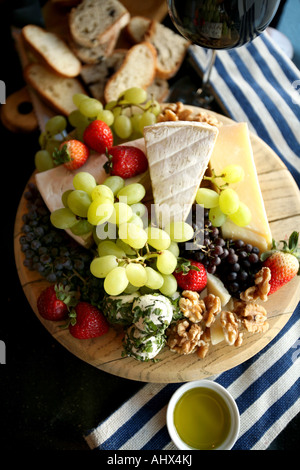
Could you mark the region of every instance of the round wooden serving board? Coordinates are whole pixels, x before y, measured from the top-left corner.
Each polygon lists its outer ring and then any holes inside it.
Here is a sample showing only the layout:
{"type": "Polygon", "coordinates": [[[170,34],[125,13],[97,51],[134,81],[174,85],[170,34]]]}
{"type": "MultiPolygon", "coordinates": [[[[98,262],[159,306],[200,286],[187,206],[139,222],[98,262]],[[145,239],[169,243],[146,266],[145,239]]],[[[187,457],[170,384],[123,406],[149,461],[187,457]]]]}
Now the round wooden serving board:
{"type": "MultiPolygon", "coordinates": [[[[265,334],[245,334],[242,346],[238,348],[232,347],[223,342],[211,347],[205,359],[199,359],[196,354],[182,356],[172,352],[167,347],[157,356],[158,362],[140,362],[133,358],[121,358],[123,331],[111,327],[107,334],[99,338],[88,340],[78,340],[72,337],[68,331],[60,329],[56,323],[45,320],[39,316],[36,305],[40,292],[49,284],[36,273],[30,271],[23,265],[24,255],[20,250],[19,239],[23,223],[22,216],[26,209],[26,202],[22,196],[16,217],[14,241],[16,266],[24,292],[33,310],[43,325],[55,339],[74,355],[99,369],[120,377],[138,381],[160,383],[171,383],[197,380],[223,372],[242,363],[260,351],[277,335],[287,322],[295,309],[300,298],[300,277],[296,277],[288,284],[272,295],[264,306],[267,310],[270,327],[265,334]]],[[[251,133],[251,139],[257,170],[273,238],[281,240],[290,235],[292,231],[300,227],[300,196],[298,188],[290,173],[276,154],[260,139],[251,133]]],[[[218,119],[225,123],[232,123],[230,119],[217,115],[218,119]]]]}

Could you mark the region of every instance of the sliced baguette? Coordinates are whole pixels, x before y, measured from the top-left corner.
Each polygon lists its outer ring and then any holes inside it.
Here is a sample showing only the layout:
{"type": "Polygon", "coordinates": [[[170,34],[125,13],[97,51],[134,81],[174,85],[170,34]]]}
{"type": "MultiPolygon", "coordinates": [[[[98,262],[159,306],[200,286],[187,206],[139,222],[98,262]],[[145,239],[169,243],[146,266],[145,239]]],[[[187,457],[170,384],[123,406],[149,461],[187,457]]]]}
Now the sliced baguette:
{"type": "Polygon", "coordinates": [[[106,84],[111,76],[120,68],[124,60],[127,53],[127,49],[115,49],[112,54],[108,57],[103,58],[100,63],[94,64],[87,64],[83,65],[81,72],[81,76],[84,82],[87,86],[92,96],[97,99],[104,103],[104,91],[106,84]]]}
{"type": "Polygon", "coordinates": [[[71,10],[69,17],[69,25],[71,34],[76,43],[86,47],[94,47],[109,41],[113,34],[118,35],[122,28],[124,28],[128,23],[130,19],[130,15],[127,9],[117,0],[83,0],[79,5],[71,10]]]}
{"type": "Polygon", "coordinates": [[[116,35],[112,35],[111,40],[93,47],[89,47],[83,46],[75,42],[72,38],[69,40],[69,44],[74,53],[83,64],[96,64],[100,62],[103,58],[109,56],[113,51],[117,41],[116,35]]]}
{"type": "Polygon", "coordinates": [[[83,65],[81,72],[81,76],[84,82],[88,85],[98,82],[100,80],[106,81],[108,77],[114,73],[119,69],[123,62],[127,53],[127,49],[115,49],[111,55],[102,59],[99,63],[95,64],[89,64],[83,65]]]}
{"type": "Polygon", "coordinates": [[[143,42],[136,45],[129,49],[123,63],[119,69],[108,81],[105,87],[104,94],[105,101],[108,102],[117,99],[122,92],[127,89],[134,86],[146,89],[154,81],[156,68],[156,50],[149,42],[143,42]]]}
{"type": "Polygon", "coordinates": [[[22,28],[22,36],[25,42],[36,56],[38,60],[42,62],[50,68],[54,72],[65,77],[75,77],[79,75],[81,68],[81,62],[63,40],[55,34],[47,31],[40,27],[32,24],[29,24],[22,28]]]}
{"type": "Polygon", "coordinates": [[[152,98],[159,102],[163,102],[167,97],[169,93],[169,85],[167,80],[156,77],[152,83],[148,88],[147,86],[147,92],[149,96],[149,98],[154,97],[152,98]]]}
{"type": "MultiPolygon", "coordinates": [[[[105,102],[104,95],[104,90],[107,83],[111,76],[119,70],[125,58],[128,51],[125,49],[115,49],[113,53],[108,57],[104,58],[97,64],[84,64],[81,71],[81,76],[84,82],[87,86],[92,96],[104,103],[105,102]]],[[[167,81],[159,78],[154,78],[154,80],[146,89],[150,100],[151,97],[160,102],[164,101],[168,95],[169,91],[169,85],[167,81]]]]}
{"type": "Polygon", "coordinates": [[[73,102],[73,95],[76,93],[86,93],[85,90],[77,78],[71,78],[61,77],[49,71],[47,68],[40,64],[36,63],[32,63],[24,68],[24,77],[26,81],[51,108],[60,113],[67,115],[72,112],[76,108],[73,102]]]}
{"type": "Polygon", "coordinates": [[[148,18],[141,16],[134,16],[130,18],[130,20],[125,29],[127,35],[132,43],[136,44],[141,42],[144,41],[146,33],[147,33],[150,27],[152,22],[150,18],[148,18]]]}
{"type": "Polygon", "coordinates": [[[169,79],[175,75],[180,67],[185,57],[188,48],[191,43],[180,35],[174,32],[169,28],[153,20],[151,26],[145,37],[145,40],[149,41],[155,48],[157,52],[157,66],[156,73],[159,78],[169,79]]]}

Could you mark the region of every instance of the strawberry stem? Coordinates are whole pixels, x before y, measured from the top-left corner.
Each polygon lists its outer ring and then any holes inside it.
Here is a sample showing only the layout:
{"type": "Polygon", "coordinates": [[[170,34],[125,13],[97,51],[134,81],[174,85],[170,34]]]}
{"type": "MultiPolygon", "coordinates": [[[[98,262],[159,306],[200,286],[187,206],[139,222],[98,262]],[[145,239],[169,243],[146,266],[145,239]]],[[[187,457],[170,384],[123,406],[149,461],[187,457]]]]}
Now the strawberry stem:
{"type": "Polygon", "coordinates": [[[61,149],[56,148],[53,153],[53,160],[56,165],[59,165],[68,162],[72,160],[71,157],[70,152],[69,152],[66,144],[65,143],[61,149]]]}
{"type": "Polygon", "coordinates": [[[288,240],[281,240],[278,244],[273,238],[271,249],[261,254],[261,261],[264,261],[274,253],[277,252],[289,253],[293,255],[299,260],[300,260],[300,247],[298,246],[299,236],[299,232],[293,231],[288,240]],[[280,242],[283,245],[281,249],[279,247],[280,242]]]}

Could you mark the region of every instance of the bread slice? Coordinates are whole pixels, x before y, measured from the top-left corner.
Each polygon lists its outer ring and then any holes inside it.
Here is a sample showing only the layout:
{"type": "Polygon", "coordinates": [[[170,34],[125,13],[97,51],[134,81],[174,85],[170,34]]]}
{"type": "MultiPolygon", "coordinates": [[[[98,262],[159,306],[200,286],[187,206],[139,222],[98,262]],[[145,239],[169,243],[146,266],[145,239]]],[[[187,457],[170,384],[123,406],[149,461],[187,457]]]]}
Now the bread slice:
{"type": "Polygon", "coordinates": [[[146,89],[153,81],[155,77],[156,65],[156,50],[149,42],[143,42],[136,45],[129,49],[123,63],[117,72],[110,78],[105,87],[104,94],[105,101],[108,102],[117,99],[122,92],[127,89],[134,86],[146,89]]]}
{"type": "Polygon", "coordinates": [[[181,121],[158,123],[144,128],[144,135],[150,175],[155,206],[156,223],[162,228],[171,220],[185,221],[194,202],[196,194],[208,164],[219,130],[215,127],[204,123],[181,121]]]}
{"type": "Polygon", "coordinates": [[[152,23],[151,19],[143,16],[135,16],[131,17],[129,22],[125,28],[127,35],[132,43],[136,44],[141,42],[144,41],[146,33],[147,33],[152,23]]]}
{"type": "Polygon", "coordinates": [[[47,68],[40,64],[36,63],[32,63],[24,68],[24,77],[26,81],[39,95],[47,104],[57,112],[67,115],[76,109],[72,99],[75,93],[86,93],[85,90],[77,78],[73,78],[61,77],[49,71],[47,68]]]}
{"type": "Polygon", "coordinates": [[[156,21],[152,21],[151,27],[145,37],[145,40],[149,41],[155,48],[157,52],[157,66],[156,73],[159,78],[169,79],[175,75],[180,67],[185,57],[188,48],[190,44],[190,42],[178,34],[172,31],[171,29],[156,21]]]}
{"type": "Polygon", "coordinates": [[[167,99],[167,97],[169,93],[169,84],[167,80],[156,77],[155,78],[151,85],[146,88],[147,92],[149,96],[149,98],[152,98],[159,102],[162,102],[167,99]]]}
{"type": "MultiPolygon", "coordinates": [[[[104,95],[104,90],[107,83],[111,76],[119,70],[126,57],[128,50],[124,49],[115,49],[111,55],[102,59],[98,64],[84,64],[81,71],[81,77],[88,88],[92,96],[104,103],[105,102],[104,95]]],[[[154,78],[154,81],[146,88],[149,98],[154,97],[152,98],[160,102],[164,101],[168,95],[169,91],[169,85],[166,80],[158,78],[154,78]]]]}
{"type": "Polygon", "coordinates": [[[120,68],[125,58],[128,51],[125,49],[115,49],[111,55],[102,59],[99,63],[95,64],[89,64],[83,65],[81,72],[81,76],[85,83],[88,85],[98,82],[100,79],[105,80],[114,73],[120,68]]]}
{"type": "Polygon", "coordinates": [[[54,72],[65,77],[75,77],[79,75],[81,68],[81,62],[63,40],[55,34],[47,31],[40,27],[32,24],[29,24],[22,28],[22,36],[25,42],[37,57],[37,58],[50,68],[54,72]]]}
{"type": "Polygon", "coordinates": [[[117,0],[83,0],[77,7],[72,9],[69,16],[69,25],[71,34],[75,42],[86,47],[94,47],[109,41],[113,34],[118,35],[122,28],[124,28],[128,23],[130,19],[130,15],[127,9],[117,0]]]}
{"type": "Polygon", "coordinates": [[[93,97],[104,103],[104,91],[106,84],[111,76],[120,68],[124,60],[127,53],[127,49],[115,49],[111,55],[102,59],[99,63],[95,64],[87,64],[83,65],[81,72],[81,76],[85,84],[88,86],[89,90],[93,97]]]}
{"type": "Polygon", "coordinates": [[[83,46],[75,42],[72,37],[67,41],[70,47],[74,53],[83,64],[96,64],[100,62],[104,58],[109,56],[113,53],[118,37],[114,33],[110,40],[102,44],[100,44],[94,47],[89,47],[83,46]]]}

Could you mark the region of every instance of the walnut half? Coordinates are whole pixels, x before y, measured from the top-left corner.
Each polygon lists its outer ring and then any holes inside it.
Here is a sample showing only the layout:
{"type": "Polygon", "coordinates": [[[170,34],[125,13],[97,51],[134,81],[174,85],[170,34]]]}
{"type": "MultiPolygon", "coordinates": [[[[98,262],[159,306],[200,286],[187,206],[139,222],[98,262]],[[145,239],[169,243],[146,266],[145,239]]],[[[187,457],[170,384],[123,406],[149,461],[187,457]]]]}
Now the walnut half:
{"type": "Polygon", "coordinates": [[[197,323],[201,321],[206,307],[204,301],[200,299],[200,294],[194,291],[186,290],[182,292],[182,295],[179,301],[179,306],[182,313],[187,318],[192,322],[197,323]]]}
{"type": "Polygon", "coordinates": [[[239,347],[242,343],[243,338],[243,334],[239,332],[240,327],[240,323],[238,317],[234,312],[226,311],[221,311],[220,322],[223,329],[224,336],[226,341],[230,346],[234,346],[239,347]]]}
{"type": "Polygon", "coordinates": [[[221,302],[219,297],[212,294],[208,295],[201,300],[199,293],[192,291],[186,290],[182,292],[182,296],[179,301],[179,306],[184,316],[192,322],[197,323],[203,320],[205,327],[210,327],[215,320],[216,316],[221,312],[221,302]]]}
{"type": "Polygon", "coordinates": [[[234,311],[239,318],[243,327],[248,331],[252,333],[262,333],[266,332],[269,328],[269,324],[267,320],[267,312],[263,306],[252,302],[236,301],[234,305],[234,311]]]}
{"type": "Polygon", "coordinates": [[[201,342],[201,338],[203,331],[200,325],[195,323],[192,323],[187,320],[183,319],[184,320],[179,320],[174,324],[169,327],[166,331],[167,341],[167,345],[170,349],[172,351],[185,355],[193,353],[200,346],[201,342]]]}
{"type": "Polygon", "coordinates": [[[254,286],[249,287],[246,291],[240,294],[240,299],[246,301],[254,301],[258,299],[262,300],[264,302],[268,300],[268,296],[270,289],[271,270],[267,267],[263,267],[260,271],[256,273],[255,277],[254,286]]]}

